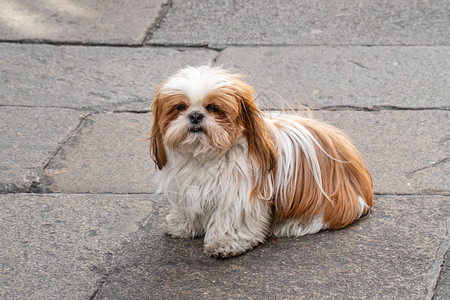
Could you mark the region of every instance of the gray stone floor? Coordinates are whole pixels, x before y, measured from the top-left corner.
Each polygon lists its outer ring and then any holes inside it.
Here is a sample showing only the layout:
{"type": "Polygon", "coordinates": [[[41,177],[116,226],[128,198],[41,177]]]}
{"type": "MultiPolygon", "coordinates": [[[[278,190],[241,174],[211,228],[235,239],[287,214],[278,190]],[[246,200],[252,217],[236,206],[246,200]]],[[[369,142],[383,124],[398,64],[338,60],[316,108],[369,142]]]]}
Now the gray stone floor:
{"type": "Polygon", "coordinates": [[[3,0],[0,14],[0,299],[188,299],[211,298],[246,299],[450,299],[450,266],[448,250],[450,245],[450,166],[449,161],[450,119],[450,26],[450,1],[351,1],[314,0],[296,1],[155,0],[143,1],[3,0]],[[273,114],[281,110],[298,110],[309,107],[314,117],[325,120],[347,132],[362,154],[374,179],[375,205],[373,213],[345,229],[297,238],[273,238],[247,254],[227,260],[210,259],[203,252],[201,239],[181,240],[165,236],[161,229],[167,207],[166,198],[156,193],[155,168],[149,157],[147,139],[150,131],[152,94],[163,80],[185,65],[220,65],[243,74],[256,89],[259,106],[273,114]]]}

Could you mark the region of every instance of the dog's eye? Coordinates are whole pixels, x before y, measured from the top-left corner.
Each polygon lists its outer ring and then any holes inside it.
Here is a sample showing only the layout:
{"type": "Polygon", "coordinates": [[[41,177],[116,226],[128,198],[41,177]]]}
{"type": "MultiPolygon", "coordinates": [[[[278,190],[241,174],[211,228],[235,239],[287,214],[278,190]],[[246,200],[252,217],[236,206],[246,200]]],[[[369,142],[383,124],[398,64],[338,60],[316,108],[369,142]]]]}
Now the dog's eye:
{"type": "Polygon", "coordinates": [[[206,109],[210,112],[217,112],[219,110],[217,106],[212,104],[210,104],[206,106],[206,109]]]}
{"type": "Polygon", "coordinates": [[[180,110],[180,112],[185,110],[186,109],[186,105],[183,103],[181,103],[175,106],[175,107],[179,112],[180,110]]]}

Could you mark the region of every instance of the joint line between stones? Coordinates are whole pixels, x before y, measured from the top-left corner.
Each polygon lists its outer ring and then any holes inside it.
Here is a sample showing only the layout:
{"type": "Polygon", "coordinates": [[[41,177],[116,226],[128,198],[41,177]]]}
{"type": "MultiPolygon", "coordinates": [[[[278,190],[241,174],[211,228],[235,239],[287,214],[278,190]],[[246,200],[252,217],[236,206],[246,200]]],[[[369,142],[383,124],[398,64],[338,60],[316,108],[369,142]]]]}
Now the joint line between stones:
{"type": "Polygon", "coordinates": [[[107,277],[110,275],[106,275],[105,277],[100,280],[99,286],[92,294],[89,299],[89,300],[93,300],[97,299],[97,297],[100,291],[107,279],[107,277]]]}
{"type": "Polygon", "coordinates": [[[57,148],[55,152],[46,164],[43,169],[46,170],[47,168],[53,160],[58,154],[61,150],[64,145],[72,138],[81,127],[84,122],[88,117],[92,115],[92,112],[89,112],[84,116],[80,118],[80,122],[79,123],[74,130],[70,131],[68,135],[65,140],[63,140],[59,146],[57,148]]]}
{"type": "Polygon", "coordinates": [[[211,66],[217,65],[216,64],[223,52],[226,48],[221,48],[223,49],[216,49],[217,53],[215,57],[212,60],[211,66]]]}
{"type": "Polygon", "coordinates": [[[161,23],[171,7],[172,7],[172,0],[168,0],[168,1],[162,4],[159,11],[158,10],[158,15],[156,18],[154,22],[152,22],[145,32],[144,37],[141,42],[142,47],[143,46],[152,38],[154,33],[159,27],[161,23]]]}
{"type": "Polygon", "coordinates": [[[138,43],[132,44],[134,43],[124,44],[118,43],[96,42],[92,42],[70,41],[58,41],[43,39],[20,39],[16,40],[0,40],[0,43],[7,44],[12,44],[35,45],[41,45],[64,46],[74,46],[97,47],[116,47],[135,48],[142,47],[142,44],[138,43]]]}
{"type": "Polygon", "coordinates": [[[427,293],[425,297],[426,300],[430,300],[434,299],[435,294],[444,262],[445,258],[445,254],[449,251],[450,247],[450,217],[446,221],[446,231],[447,229],[446,235],[444,239],[441,243],[436,253],[436,258],[433,264],[427,273],[427,277],[426,288],[427,293]]]}

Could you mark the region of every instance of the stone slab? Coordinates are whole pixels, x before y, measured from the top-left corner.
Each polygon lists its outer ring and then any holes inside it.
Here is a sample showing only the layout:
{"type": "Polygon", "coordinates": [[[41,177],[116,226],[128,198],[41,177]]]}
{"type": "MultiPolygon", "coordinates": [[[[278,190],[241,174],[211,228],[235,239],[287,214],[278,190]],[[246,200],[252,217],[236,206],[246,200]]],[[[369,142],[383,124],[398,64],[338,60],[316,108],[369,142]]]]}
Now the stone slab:
{"type": "MultiPolygon", "coordinates": [[[[448,147],[450,124],[448,111],[389,111],[375,112],[353,111],[313,112],[313,117],[327,121],[348,133],[363,156],[374,180],[374,189],[375,193],[400,194],[450,194],[448,147]]],[[[151,120],[150,114],[140,114],[122,113],[120,114],[99,114],[88,117],[75,137],[65,144],[46,169],[46,175],[51,184],[49,189],[55,192],[74,193],[151,193],[156,191],[155,167],[149,156],[148,143],[143,141],[149,136],[151,120]]]]}
{"type": "Polygon", "coordinates": [[[450,261],[449,252],[450,254],[449,248],[445,257],[445,261],[443,265],[442,264],[442,268],[438,283],[436,287],[435,296],[434,300],[442,300],[449,299],[450,297],[450,261]]]}
{"type": "Polygon", "coordinates": [[[104,274],[110,271],[111,263],[122,247],[131,241],[133,233],[143,226],[152,210],[151,196],[133,195],[47,195],[9,194],[0,196],[0,212],[1,218],[0,229],[0,298],[5,299],[89,299],[99,286],[104,274]]]}
{"type": "Polygon", "coordinates": [[[69,109],[49,108],[4,107],[0,108],[0,193],[11,192],[26,192],[33,188],[39,188],[40,183],[45,185],[45,179],[43,175],[44,167],[50,160],[60,146],[62,142],[70,136],[71,131],[75,130],[83,117],[88,113],[69,109]]]}
{"type": "Polygon", "coordinates": [[[54,192],[71,193],[153,193],[156,189],[155,175],[156,169],[149,153],[149,142],[145,140],[150,136],[151,114],[115,113],[113,114],[101,114],[93,115],[85,119],[75,137],[67,142],[49,165],[45,173],[50,183],[49,189],[54,192]]]}
{"type": "Polygon", "coordinates": [[[158,48],[95,47],[5,44],[0,44],[0,105],[15,105],[80,108],[99,111],[122,110],[148,110],[154,92],[160,83],[165,80],[179,69],[191,65],[211,64],[217,52],[206,50],[182,50],[158,48]]]}
{"type": "Polygon", "coordinates": [[[340,106],[363,108],[370,108],[382,106],[406,108],[443,108],[450,109],[450,93],[448,87],[450,83],[450,47],[231,47],[224,50],[218,59],[217,64],[246,75],[248,80],[256,89],[261,107],[270,109],[297,108],[301,105],[317,108],[340,106]]]}
{"type": "Polygon", "coordinates": [[[334,112],[314,112],[313,117],[327,121],[345,131],[352,139],[357,148],[362,154],[374,180],[374,189],[375,193],[392,194],[450,194],[450,171],[449,148],[450,134],[450,119],[448,111],[395,111],[367,112],[352,112],[336,111],[334,112]]]}
{"type": "Polygon", "coordinates": [[[193,1],[174,0],[169,10],[150,41],[152,43],[169,45],[174,44],[207,45],[331,45],[450,45],[450,38],[448,31],[450,24],[450,1],[421,1],[417,0],[381,1],[362,1],[356,0],[334,1],[320,0],[298,1],[273,1],[269,0],[233,1],[222,0],[204,1],[199,0],[193,1]]]}
{"type": "Polygon", "coordinates": [[[100,1],[86,0],[77,1],[57,0],[45,1],[23,0],[3,0],[0,15],[0,40],[24,41],[42,41],[79,43],[116,44],[137,45],[142,44],[147,35],[147,31],[157,20],[161,9],[166,0],[153,0],[149,1],[141,0],[136,1],[104,0],[100,1]]]}
{"type": "Polygon", "coordinates": [[[176,239],[163,235],[161,227],[166,210],[164,204],[155,206],[147,224],[117,258],[117,268],[109,276],[97,295],[97,299],[166,299],[171,298],[196,299],[226,298],[241,299],[423,299],[434,286],[438,274],[430,270],[432,265],[441,263],[442,258],[435,255],[441,243],[448,236],[447,223],[450,212],[449,198],[440,196],[430,197],[376,197],[374,211],[370,216],[345,229],[334,231],[327,231],[298,238],[270,238],[267,243],[244,255],[235,258],[220,260],[207,257],[203,252],[203,239],[176,239]]]}

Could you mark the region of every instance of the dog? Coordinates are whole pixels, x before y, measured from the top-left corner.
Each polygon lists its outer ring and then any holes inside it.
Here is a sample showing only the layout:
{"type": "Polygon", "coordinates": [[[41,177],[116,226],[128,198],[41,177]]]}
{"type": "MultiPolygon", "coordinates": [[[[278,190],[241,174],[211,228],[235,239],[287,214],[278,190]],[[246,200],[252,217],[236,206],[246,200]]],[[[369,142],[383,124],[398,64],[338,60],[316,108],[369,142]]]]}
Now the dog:
{"type": "Polygon", "coordinates": [[[220,68],[202,66],[183,69],[163,83],[157,90],[151,108],[153,114],[150,141],[151,156],[159,169],[159,191],[165,193],[170,203],[169,213],[166,218],[166,233],[172,237],[189,238],[204,236],[204,252],[211,256],[221,258],[239,255],[264,242],[269,235],[284,237],[296,237],[317,232],[321,230],[342,228],[369,212],[373,204],[372,179],[359,153],[344,133],[332,126],[320,121],[293,115],[267,116],[254,103],[254,89],[244,82],[241,75],[230,73],[220,68]]]}

